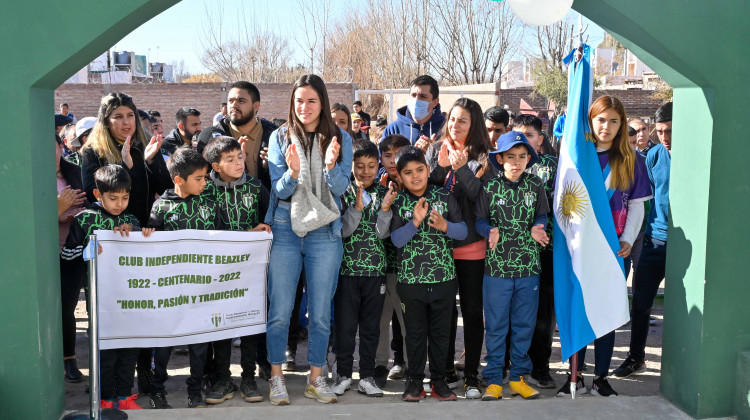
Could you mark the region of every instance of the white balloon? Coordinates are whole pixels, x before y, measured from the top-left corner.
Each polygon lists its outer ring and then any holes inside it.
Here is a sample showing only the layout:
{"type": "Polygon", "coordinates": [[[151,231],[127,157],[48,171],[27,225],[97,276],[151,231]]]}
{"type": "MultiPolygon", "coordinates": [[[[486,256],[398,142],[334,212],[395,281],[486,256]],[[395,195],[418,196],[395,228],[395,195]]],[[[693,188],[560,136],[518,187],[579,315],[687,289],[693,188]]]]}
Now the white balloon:
{"type": "Polygon", "coordinates": [[[507,0],[510,7],[520,19],[529,24],[537,26],[545,26],[553,24],[563,19],[572,6],[574,0],[507,0]]]}

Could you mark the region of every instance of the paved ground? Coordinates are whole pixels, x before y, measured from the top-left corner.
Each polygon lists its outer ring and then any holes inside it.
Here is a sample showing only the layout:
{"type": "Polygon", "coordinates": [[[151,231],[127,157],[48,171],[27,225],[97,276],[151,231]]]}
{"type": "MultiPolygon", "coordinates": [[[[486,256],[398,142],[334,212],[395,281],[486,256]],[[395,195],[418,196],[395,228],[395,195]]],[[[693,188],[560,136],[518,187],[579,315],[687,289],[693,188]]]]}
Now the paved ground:
{"type": "MultiPolygon", "coordinates": [[[[132,418],[180,418],[185,420],[196,418],[233,418],[262,416],[283,413],[287,415],[301,414],[325,417],[336,416],[356,416],[364,418],[379,418],[388,413],[425,418],[444,417],[449,406],[452,418],[474,417],[515,418],[514,412],[522,418],[545,418],[554,412],[558,418],[572,418],[574,413],[605,409],[609,418],[640,418],[639,413],[657,418],[682,419],[687,417],[658,396],[659,378],[661,367],[662,308],[658,300],[654,312],[657,324],[652,326],[647,345],[648,372],[631,379],[610,378],[610,383],[622,396],[634,398],[605,399],[584,395],[573,402],[555,396],[556,390],[542,390],[540,401],[524,401],[519,398],[510,399],[506,388],[504,401],[493,403],[463,400],[462,387],[456,390],[460,400],[455,403],[439,403],[433,400],[424,401],[418,405],[402,403],[399,398],[403,388],[403,381],[387,381],[384,398],[369,398],[357,393],[355,388],[339,398],[339,403],[326,407],[303,397],[307,368],[305,359],[307,342],[301,342],[297,353],[298,371],[285,375],[293,405],[276,412],[267,401],[254,404],[246,403],[239,395],[219,406],[213,406],[206,410],[187,410],[185,379],[188,374],[188,356],[176,353],[171,361],[167,386],[169,403],[176,409],[185,408],[168,414],[158,414],[154,411],[133,412],[132,418]],[[496,410],[502,406],[502,417],[496,410]],[[315,406],[315,411],[309,411],[308,406],[315,406]]],[[[79,365],[84,374],[88,376],[88,342],[85,333],[87,323],[84,303],[80,302],[76,312],[78,320],[78,338],[77,349],[79,365]]],[[[88,407],[87,382],[76,384],[66,383],[66,410],[82,410],[88,407]]],[[[629,333],[629,324],[617,330],[616,345],[611,368],[617,367],[626,356],[629,333]]],[[[567,367],[560,362],[560,343],[556,334],[553,345],[552,374],[560,386],[564,380],[567,367]]],[[[234,348],[232,371],[235,383],[239,384],[239,349],[234,348]]],[[[461,319],[459,319],[456,360],[459,360],[463,346],[461,319]]],[[[587,359],[588,373],[593,371],[593,348],[590,346],[587,359]]],[[[267,398],[268,383],[258,379],[259,387],[267,398]]],[[[148,407],[148,396],[141,396],[138,401],[141,406],[148,407]]],[[[585,382],[590,386],[592,377],[587,373],[585,382]]],[[[355,372],[358,363],[355,356],[355,372]]]]}

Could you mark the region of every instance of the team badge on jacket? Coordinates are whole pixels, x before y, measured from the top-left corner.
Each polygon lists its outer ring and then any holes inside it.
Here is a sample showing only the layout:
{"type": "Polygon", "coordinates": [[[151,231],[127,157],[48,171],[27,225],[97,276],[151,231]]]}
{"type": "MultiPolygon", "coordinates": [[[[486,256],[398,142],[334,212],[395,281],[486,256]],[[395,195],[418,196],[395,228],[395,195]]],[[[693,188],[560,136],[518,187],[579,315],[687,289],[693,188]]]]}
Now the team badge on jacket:
{"type": "Polygon", "coordinates": [[[254,201],[254,197],[253,195],[245,194],[242,200],[245,207],[249,209],[252,208],[254,201]]]}
{"type": "Polygon", "coordinates": [[[526,192],[524,196],[524,203],[527,205],[525,206],[530,206],[534,203],[535,195],[533,192],[526,192]]]}
{"type": "Polygon", "coordinates": [[[208,219],[210,215],[210,210],[208,207],[204,206],[200,206],[199,208],[199,212],[200,216],[204,219],[208,219]]]}

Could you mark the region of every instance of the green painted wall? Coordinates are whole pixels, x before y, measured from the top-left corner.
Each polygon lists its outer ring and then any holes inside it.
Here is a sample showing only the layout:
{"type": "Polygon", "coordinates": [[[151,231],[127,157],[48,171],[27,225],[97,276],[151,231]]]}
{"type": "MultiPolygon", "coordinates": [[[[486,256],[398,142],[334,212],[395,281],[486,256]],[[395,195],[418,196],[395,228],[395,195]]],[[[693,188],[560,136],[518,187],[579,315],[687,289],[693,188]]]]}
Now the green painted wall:
{"type": "Polygon", "coordinates": [[[3,63],[0,69],[0,124],[3,128],[3,151],[0,155],[0,215],[2,284],[4,293],[0,293],[0,318],[3,322],[0,344],[0,417],[10,419],[58,419],[64,408],[63,370],[60,325],[58,238],[55,213],[56,205],[53,135],[53,92],[58,85],[139,25],[174,4],[177,0],[82,1],[70,2],[40,0],[3,2],[0,36],[3,41],[3,63]]]}
{"type": "Polygon", "coordinates": [[[750,31],[746,21],[750,13],[750,3],[743,0],[700,1],[696,0],[576,0],[573,7],[614,35],[674,87],[673,144],[673,162],[670,187],[671,215],[668,246],[661,386],[662,394],[693,416],[700,418],[734,415],[735,380],[739,351],[750,349],[750,284],[747,280],[750,267],[745,241],[749,233],[746,212],[750,205],[750,174],[745,143],[747,129],[744,105],[750,95],[749,79],[750,51],[747,47],[750,31]]]}

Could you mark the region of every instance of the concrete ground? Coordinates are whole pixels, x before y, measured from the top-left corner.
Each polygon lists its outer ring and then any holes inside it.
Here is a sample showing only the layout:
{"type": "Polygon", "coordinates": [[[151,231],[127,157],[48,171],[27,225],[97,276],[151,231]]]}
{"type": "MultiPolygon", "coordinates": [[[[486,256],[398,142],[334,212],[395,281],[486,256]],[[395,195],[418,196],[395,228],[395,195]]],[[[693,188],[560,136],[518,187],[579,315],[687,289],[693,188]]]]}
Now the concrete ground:
{"type": "MultiPolygon", "coordinates": [[[[207,409],[187,409],[186,379],[189,371],[187,354],[174,353],[170,363],[169,378],[166,385],[169,403],[177,410],[165,411],[149,410],[148,396],[139,396],[137,402],[148,410],[128,411],[132,418],[179,418],[183,420],[213,418],[231,419],[264,417],[270,415],[318,417],[341,417],[378,418],[394,416],[429,418],[449,417],[454,418],[484,417],[503,418],[566,418],[583,417],[600,418],[600,413],[607,413],[606,418],[617,419],[645,418],[684,419],[690,418],[657,395],[661,368],[662,307],[659,299],[654,309],[655,324],[651,328],[646,350],[648,371],[635,377],[626,379],[610,378],[610,384],[622,397],[608,399],[583,395],[573,401],[568,398],[556,397],[556,390],[541,390],[541,398],[536,401],[525,401],[520,398],[511,398],[506,386],[503,400],[498,402],[467,401],[463,397],[463,386],[456,390],[459,402],[443,403],[430,398],[416,405],[400,402],[400,395],[403,390],[403,381],[388,381],[383,398],[370,398],[356,393],[356,380],[358,376],[354,373],[355,385],[334,405],[322,405],[303,397],[308,367],[305,360],[306,342],[300,342],[297,355],[298,371],[285,374],[292,403],[289,407],[273,408],[267,400],[268,383],[258,378],[258,385],[267,401],[252,404],[245,402],[237,391],[234,398],[218,406],[211,406],[207,409]]],[[[88,376],[88,340],[85,334],[87,324],[84,301],[80,301],[76,312],[78,323],[77,355],[79,367],[88,376]]],[[[76,384],[66,383],[66,410],[86,410],[88,406],[87,381],[76,384]]],[[[612,369],[616,368],[626,357],[630,328],[627,324],[617,330],[612,369]]],[[[560,387],[565,379],[566,366],[560,360],[560,342],[555,334],[551,364],[553,377],[560,387]]],[[[236,384],[240,383],[239,348],[234,348],[232,358],[232,374],[236,384]]],[[[593,347],[590,345],[587,360],[586,385],[591,386],[593,364],[593,347]]],[[[463,343],[462,323],[459,317],[459,329],[456,346],[456,361],[460,360],[463,343]]],[[[357,368],[358,359],[355,352],[355,373],[357,368]]]]}

